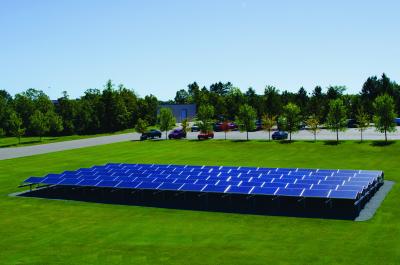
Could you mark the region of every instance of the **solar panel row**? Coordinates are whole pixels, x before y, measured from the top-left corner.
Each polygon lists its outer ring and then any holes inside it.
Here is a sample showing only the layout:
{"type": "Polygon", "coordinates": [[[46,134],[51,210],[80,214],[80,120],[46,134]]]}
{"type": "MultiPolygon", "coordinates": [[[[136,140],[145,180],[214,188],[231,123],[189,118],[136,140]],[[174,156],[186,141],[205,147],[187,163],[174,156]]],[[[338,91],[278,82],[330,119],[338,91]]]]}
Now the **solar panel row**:
{"type": "Polygon", "coordinates": [[[197,166],[129,164],[109,164],[102,166],[95,166],[91,168],[84,168],[74,171],[66,171],[60,174],[49,174],[44,177],[31,177],[24,181],[25,183],[36,184],[117,188],[163,190],[186,192],[203,192],[233,194],[264,195],[325,198],[346,199],[355,199],[365,194],[368,190],[382,181],[383,175],[381,171],[350,170],[336,170],[268,168],[234,167],[210,166],[197,166]]]}

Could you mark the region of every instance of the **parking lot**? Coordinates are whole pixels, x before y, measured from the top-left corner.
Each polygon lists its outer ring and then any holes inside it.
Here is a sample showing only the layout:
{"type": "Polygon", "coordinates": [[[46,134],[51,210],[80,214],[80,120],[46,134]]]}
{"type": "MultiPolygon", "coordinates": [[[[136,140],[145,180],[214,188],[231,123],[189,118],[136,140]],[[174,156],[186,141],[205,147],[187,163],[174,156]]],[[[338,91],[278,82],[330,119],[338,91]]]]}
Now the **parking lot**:
{"type": "MultiPolygon", "coordinates": [[[[356,128],[350,128],[343,132],[339,132],[339,140],[360,140],[360,131],[356,128]]],[[[384,140],[384,134],[376,131],[375,128],[372,127],[363,132],[363,140],[384,140]]],[[[301,130],[297,132],[292,134],[292,140],[313,140],[314,137],[311,131],[307,130],[301,130]]],[[[336,140],[336,133],[326,129],[321,129],[317,134],[317,140],[336,140]]],[[[268,132],[264,131],[257,131],[255,132],[249,132],[249,139],[258,140],[268,139],[268,132]]],[[[237,131],[231,131],[227,133],[227,139],[244,140],[246,139],[246,133],[237,131]]],[[[400,140],[400,126],[398,126],[396,132],[392,133],[388,133],[388,140],[400,140]]],[[[187,139],[197,139],[198,132],[188,132],[187,139]]],[[[224,139],[224,132],[214,132],[215,139],[224,139]]]]}

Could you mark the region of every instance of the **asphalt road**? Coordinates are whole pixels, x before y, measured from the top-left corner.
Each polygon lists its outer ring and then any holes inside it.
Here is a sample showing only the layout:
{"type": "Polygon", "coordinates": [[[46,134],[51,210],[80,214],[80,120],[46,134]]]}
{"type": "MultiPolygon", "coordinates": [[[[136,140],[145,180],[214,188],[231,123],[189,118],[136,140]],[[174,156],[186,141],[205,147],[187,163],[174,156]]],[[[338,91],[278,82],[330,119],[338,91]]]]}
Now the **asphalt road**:
{"type": "MultiPolygon", "coordinates": [[[[99,145],[128,141],[139,140],[141,135],[137,133],[126,133],[128,134],[123,134],[91,138],[46,144],[22,147],[0,148],[0,160],[34,155],[60,151],[99,145]]],[[[360,132],[356,129],[349,129],[344,132],[339,132],[339,139],[344,140],[360,140],[360,132]]],[[[384,134],[377,132],[372,128],[370,128],[364,132],[363,138],[366,140],[384,140],[384,134]]],[[[313,140],[313,134],[307,130],[302,130],[292,135],[292,140],[313,140]]],[[[336,134],[327,130],[321,130],[317,135],[317,140],[336,140],[336,134]]],[[[235,131],[227,132],[227,139],[243,140],[246,139],[246,133],[235,131]]],[[[262,139],[268,139],[268,133],[263,131],[249,132],[249,139],[257,140],[262,139]]],[[[400,140],[400,127],[397,127],[398,131],[397,132],[388,134],[388,139],[393,140],[400,140]]],[[[198,132],[189,132],[187,139],[197,139],[198,132]]],[[[224,132],[215,132],[215,139],[224,139],[224,132]]],[[[165,138],[165,134],[163,134],[161,140],[165,138]]]]}

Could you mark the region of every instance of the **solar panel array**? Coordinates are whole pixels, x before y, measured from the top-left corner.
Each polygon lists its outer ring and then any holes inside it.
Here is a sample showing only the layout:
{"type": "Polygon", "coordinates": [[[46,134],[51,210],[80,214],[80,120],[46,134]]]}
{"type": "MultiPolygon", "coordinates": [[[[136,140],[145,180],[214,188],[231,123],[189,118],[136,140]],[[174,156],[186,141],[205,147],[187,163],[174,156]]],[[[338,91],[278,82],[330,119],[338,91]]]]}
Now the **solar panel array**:
{"type": "Polygon", "coordinates": [[[289,168],[271,168],[249,167],[175,165],[139,164],[119,164],[112,163],[101,166],[94,166],[90,168],[82,168],[75,171],[66,171],[60,174],[49,174],[43,177],[31,177],[25,180],[24,183],[35,184],[110,188],[125,189],[154,190],[166,191],[212,193],[239,194],[261,196],[281,196],[315,198],[348,199],[355,200],[363,196],[378,185],[383,182],[383,172],[367,170],[336,170],[289,168]]]}

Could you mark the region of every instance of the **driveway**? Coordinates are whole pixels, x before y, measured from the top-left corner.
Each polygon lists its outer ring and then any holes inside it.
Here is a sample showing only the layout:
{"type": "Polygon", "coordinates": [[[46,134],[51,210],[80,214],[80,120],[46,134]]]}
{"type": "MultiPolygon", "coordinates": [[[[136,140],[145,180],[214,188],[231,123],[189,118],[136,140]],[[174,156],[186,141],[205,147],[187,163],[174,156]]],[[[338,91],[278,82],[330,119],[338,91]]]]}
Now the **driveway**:
{"type": "MultiPolygon", "coordinates": [[[[127,141],[138,140],[140,139],[140,134],[136,133],[129,133],[125,134],[106,136],[61,142],[23,147],[0,148],[0,160],[34,155],[73,149],[93,146],[127,141]]],[[[356,129],[353,128],[339,133],[339,140],[360,140],[360,132],[356,129]]],[[[364,132],[363,137],[366,140],[383,140],[384,136],[382,133],[376,132],[374,128],[369,128],[364,132]]],[[[307,130],[302,130],[292,135],[292,140],[313,140],[313,134],[307,130]]],[[[317,140],[336,140],[336,134],[328,130],[321,130],[317,135],[317,140]]],[[[263,140],[268,139],[268,133],[263,131],[249,132],[249,139],[258,140],[263,140]]],[[[246,133],[237,131],[227,132],[227,139],[241,140],[246,139],[246,133]]],[[[400,127],[397,127],[397,132],[388,134],[388,140],[400,140],[400,127]]],[[[189,132],[187,136],[188,139],[197,139],[198,132],[189,132]]],[[[224,139],[224,132],[215,132],[215,139],[224,139]]],[[[161,139],[165,139],[165,135],[163,132],[161,139]]]]}

